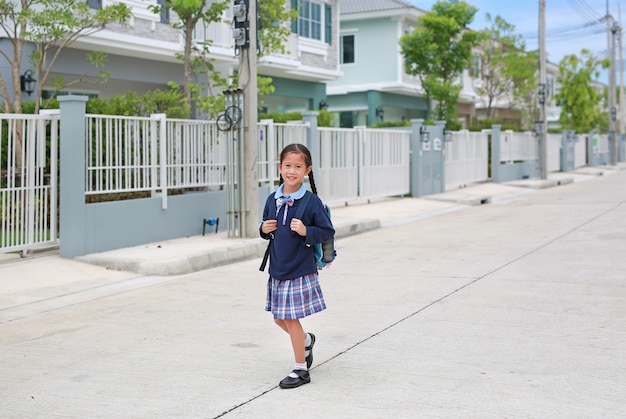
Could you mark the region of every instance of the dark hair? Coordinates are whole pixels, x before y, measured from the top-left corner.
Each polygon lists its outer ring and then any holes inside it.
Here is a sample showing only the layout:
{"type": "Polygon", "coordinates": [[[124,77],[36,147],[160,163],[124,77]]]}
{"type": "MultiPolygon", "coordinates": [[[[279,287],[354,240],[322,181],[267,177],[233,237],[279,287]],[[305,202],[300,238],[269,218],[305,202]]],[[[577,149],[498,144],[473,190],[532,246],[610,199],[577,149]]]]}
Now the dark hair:
{"type": "MultiPolygon", "coordinates": [[[[312,166],[312,161],[311,154],[307,147],[302,144],[296,143],[285,146],[280,155],[280,160],[281,164],[287,154],[294,153],[301,153],[304,157],[306,167],[312,166]]],[[[311,170],[308,175],[309,181],[311,188],[312,192],[317,195],[317,191],[314,179],[313,170],[311,170]]],[[[281,174],[279,180],[280,184],[285,183],[281,174]]]]}

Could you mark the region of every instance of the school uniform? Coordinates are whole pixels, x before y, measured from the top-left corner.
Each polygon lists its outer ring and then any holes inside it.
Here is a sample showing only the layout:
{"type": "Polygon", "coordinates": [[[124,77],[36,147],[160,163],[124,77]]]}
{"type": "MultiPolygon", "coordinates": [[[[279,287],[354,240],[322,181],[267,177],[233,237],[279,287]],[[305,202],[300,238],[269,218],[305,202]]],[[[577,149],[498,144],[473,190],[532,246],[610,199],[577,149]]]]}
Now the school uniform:
{"type": "Polygon", "coordinates": [[[261,237],[268,239],[273,235],[274,239],[270,251],[269,275],[267,287],[266,310],[272,312],[275,319],[295,319],[302,318],[325,309],[326,307],[319,281],[313,245],[328,240],[334,236],[334,228],[320,199],[314,193],[310,198],[301,220],[307,228],[307,234],[305,238],[290,229],[291,220],[295,217],[302,198],[306,192],[304,183],[298,191],[288,196],[283,196],[283,185],[274,193],[267,197],[262,220],[277,219],[277,230],[266,235],[259,229],[261,237]],[[276,201],[276,213],[272,213],[274,208],[273,201],[276,201]]]}

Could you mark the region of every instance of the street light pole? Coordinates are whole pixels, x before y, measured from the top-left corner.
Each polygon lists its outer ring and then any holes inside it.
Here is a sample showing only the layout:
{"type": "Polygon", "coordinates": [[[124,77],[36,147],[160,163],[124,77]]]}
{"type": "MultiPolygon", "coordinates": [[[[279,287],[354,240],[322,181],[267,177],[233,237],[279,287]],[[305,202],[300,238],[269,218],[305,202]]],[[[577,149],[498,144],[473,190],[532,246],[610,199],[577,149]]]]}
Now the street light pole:
{"type": "Polygon", "coordinates": [[[241,50],[241,80],[245,83],[244,96],[244,136],[243,155],[240,161],[243,162],[243,168],[239,172],[242,176],[240,190],[242,224],[244,230],[240,236],[250,238],[257,237],[260,222],[258,161],[259,153],[257,114],[258,107],[257,84],[257,46],[258,42],[257,35],[257,0],[248,0],[249,43],[248,47],[241,50]]]}
{"type": "Polygon", "coordinates": [[[609,131],[610,163],[613,165],[617,164],[617,149],[616,124],[617,115],[616,100],[616,79],[615,40],[615,36],[617,28],[609,11],[609,2],[607,0],[606,4],[607,36],[607,51],[610,63],[609,72],[609,86],[608,90],[609,110],[609,131]]]}
{"type": "Polygon", "coordinates": [[[619,32],[618,39],[619,47],[619,114],[617,130],[620,134],[624,134],[624,126],[626,113],[624,107],[624,56],[622,50],[622,38],[623,34],[622,27],[622,9],[621,5],[618,5],[618,15],[619,23],[617,29],[619,32]]]}
{"type": "Polygon", "coordinates": [[[547,114],[546,109],[547,93],[546,88],[547,76],[546,65],[547,67],[546,52],[545,27],[545,14],[546,0],[540,0],[539,5],[539,91],[540,119],[537,125],[537,132],[540,148],[539,152],[540,158],[539,164],[540,168],[540,175],[541,179],[547,179],[548,172],[547,169],[547,114]]]}

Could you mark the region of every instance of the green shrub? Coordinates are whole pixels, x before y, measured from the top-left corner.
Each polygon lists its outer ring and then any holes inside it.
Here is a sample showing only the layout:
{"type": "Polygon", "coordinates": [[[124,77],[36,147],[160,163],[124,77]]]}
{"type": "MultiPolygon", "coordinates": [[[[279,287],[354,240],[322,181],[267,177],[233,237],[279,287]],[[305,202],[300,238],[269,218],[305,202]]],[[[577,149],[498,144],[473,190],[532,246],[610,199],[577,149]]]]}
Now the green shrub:
{"type": "Polygon", "coordinates": [[[411,121],[407,119],[403,120],[397,121],[381,121],[370,126],[370,128],[377,128],[396,127],[410,127],[411,125],[411,121]]]}

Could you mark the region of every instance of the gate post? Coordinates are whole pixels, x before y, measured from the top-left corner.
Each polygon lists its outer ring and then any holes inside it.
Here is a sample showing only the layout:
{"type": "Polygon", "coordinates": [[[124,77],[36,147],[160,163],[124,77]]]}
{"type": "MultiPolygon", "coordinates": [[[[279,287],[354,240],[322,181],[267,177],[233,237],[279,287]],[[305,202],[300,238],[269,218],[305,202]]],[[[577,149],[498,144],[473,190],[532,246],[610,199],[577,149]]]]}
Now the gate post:
{"type": "Polygon", "coordinates": [[[445,165],[444,156],[444,135],[445,121],[437,121],[435,126],[427,126],[423,124],[424,119],[413,119],[412,126],[410,144],[410,194],[415,197],[445,192],[445,184],[444,169],[445,165]]]}
{"type": "Polygon", "coordinates": [[[422,151],[421,136],[420,132],[424,121],[423,119],[411,119],[412,127],[410,141],[410,194],[414,197],[418,197],[422,195],[422,164],[421,157],[422,151]]]}
{"type": "Polygon", "coordinates": [[[575,166],[575,148],[575,131],[564,130],[561,137],[560,158],[560,168],[561,172],[568,172],[574,170],[575,166]]]}
{"type": "Polygon", "coordinates": [[[435,183],[434,188],[436,193],[445,193],[445,187],[445,133],[446,121],[436,121],[434,129],[431,134],[434,138],[433,143],[434,173],[435,183]]]}
{"type": "Polygon", "coordinates": [[[491,178],[494,183],[500,183],[501,181],[500,160],[501,162],[501,143],[500,139],[501,133],[501,125],[492,125],[491,138],[490,144],[491,150],[491,178]]]}
{"type": "Polygon", "coordinates": [[[59,164],[61,168],[60,173],[60,256],[66,258],[71,258],[86,254],[85,232],[86,228],[85,179],[85,153],[86,147],[85,140],[85,118],[87,97],[81,96],[68,95],[59,97],[60,109],[60,155],[59,164]]]}
{"type": "Polygon", "coordinates": [[[587,143],[587,164],[590,166],[599,166],[599,163],[597,155],[598,151],[598,139],[596,134],[593,131],[589,133],[587,143]]]}
{"type": "Polygon", "coordinates": [[[319,149],[318,132],[318,112],[308,111],[302,113],[303,122],[310,124],[307,130],[307,143],[306,145],[309,150],[311,154],[313,166],[313,173],[315,174],[319,173],[320,155],[319,149]]]}

